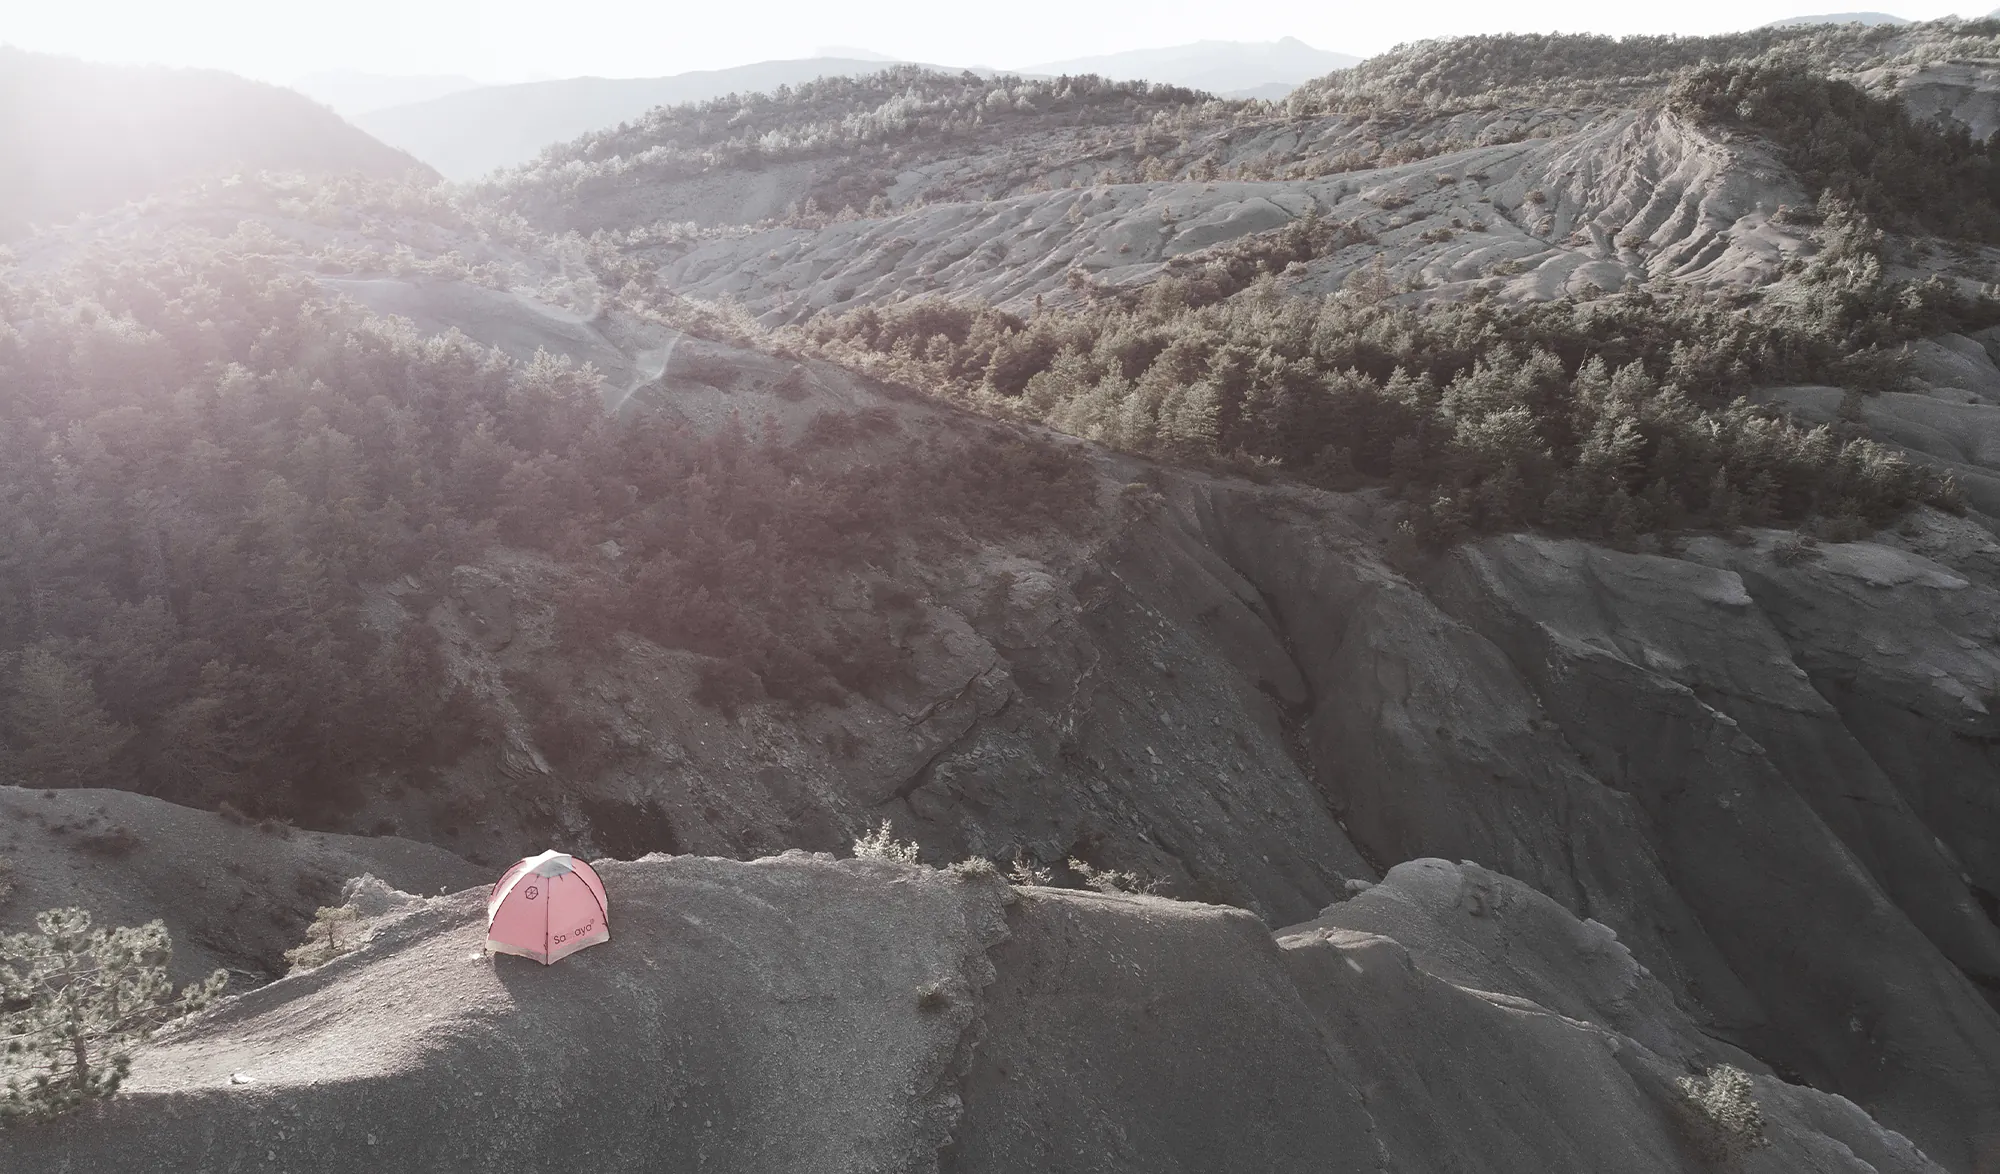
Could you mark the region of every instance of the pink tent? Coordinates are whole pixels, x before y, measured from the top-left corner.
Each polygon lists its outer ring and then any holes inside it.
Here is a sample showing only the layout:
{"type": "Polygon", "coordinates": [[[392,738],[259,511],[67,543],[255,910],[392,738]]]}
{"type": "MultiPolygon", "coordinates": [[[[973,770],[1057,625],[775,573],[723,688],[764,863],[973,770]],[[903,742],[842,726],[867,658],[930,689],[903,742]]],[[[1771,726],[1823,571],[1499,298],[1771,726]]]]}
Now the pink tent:
{"type": "Polygon", "coordinates": [[[589,864],[554,850],[514,863],[492,889],[487,905],[488,951],[513,954],[550,964],[588,946],[609,940],[608,904],[602,882],[589,864]]]}

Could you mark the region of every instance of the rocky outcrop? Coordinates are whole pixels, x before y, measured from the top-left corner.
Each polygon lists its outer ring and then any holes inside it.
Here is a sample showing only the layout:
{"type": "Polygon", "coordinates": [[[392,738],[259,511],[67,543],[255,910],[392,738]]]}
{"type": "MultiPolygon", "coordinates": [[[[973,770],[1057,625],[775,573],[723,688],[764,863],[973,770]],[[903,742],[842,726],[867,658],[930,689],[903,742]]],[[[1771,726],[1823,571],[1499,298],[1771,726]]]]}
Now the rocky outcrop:
{"type": "Polygon", "coordinates": [[[1315,774],[1363,854],[1380,861],[1443,853],[1517,873],[1579,914],[1608,924],[1706,1030],[1813,1084],[1854,1096],[1953,1168],[1970,1168],[1976,1148],[2000,1133],[1988,1093],[2000,1079],[2000,1019],[1986,997],[2000,945],[1981,882],[1960,863],[1983,848],[1994,790],[1979,765],[1956,750],[1988,717],[1961,699],[1984,689],[1995,650],[1951,617],[1991,607],[1964,579],[1906,552],[1859,542],[1795,563],[1770,533],[1745,548],[1705,539],[1675,558],[1630,554],[1518,535],[1460,549],[1414,583],[1327,536],[1354,533],[1354,510],[1291,508],[1208,491],[1204,499],[1229,558],[1266,592],[1320,702],[1308,723],[1315,774]],[[1858,646],[1862,655],[1836,664],[1834,649],[1858,646]],[[1875,598],[1854,577],[1872,566],[1875,598]],[[1787,597],[1765,581],[1795,583],[1787,597]]]}
{"type": "MultiPolygon", "coordinates": [[[[599,1170],[1070,1172],[1693,1169],[1713,1130],[1674,1083],[1731,1056],[1702,1037],[1610,933],[1503,876],[1435,859],[1404,864],[1355,900],[1275,935],[1240,909],[1002,885],[912,866],[791,855],[748,863],[679,857],[600,865],[612,902],[613,940],[550,968],[481,951],[480,890],[439,898],[385,926],[358,952],[218,1007],[145,1050],[119,1099],[8,1136],[9,1170],[40,1174],[117,1168],[468,1171],[525,1163],[585,1164],[599,1170]]],[[[1768,1145],[1750,1151],[1744,1169],[1925,1174],[1940,1169],[1846,1100],[1753,1075],[1768,1145]]]]}

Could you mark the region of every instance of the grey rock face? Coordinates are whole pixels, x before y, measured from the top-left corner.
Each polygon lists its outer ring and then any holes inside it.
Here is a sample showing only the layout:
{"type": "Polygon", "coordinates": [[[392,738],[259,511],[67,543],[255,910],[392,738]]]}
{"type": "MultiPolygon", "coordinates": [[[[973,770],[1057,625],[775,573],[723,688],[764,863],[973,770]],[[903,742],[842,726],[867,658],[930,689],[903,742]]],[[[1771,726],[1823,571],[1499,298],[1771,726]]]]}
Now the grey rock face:
{"type": "Polygon", "coordinates": [[[1991,859],[1991,771],[1978,748],[1994,648],[1983,589],[1923,557],[1868,542],[1828,547],[1818,560],[1785,566],[1770,534],[1748,548],[1697,542],[1678,560],[1524,537],[1497,539],[1457,551],[1429,576],[1424,590],[1323,538],[1340,527],[1216,497],[1233,558],[1270,598],[1320,703],[1308,721],[1317,776],[1363,854],[1383,861],[1441,852],[1517,873],[1567,906],[1610,927],[1707,1030],[1818,1086],[1851,1095],[1953,1168],[1966,1168],[2000,1130],[1990,1090],[2000,1081],[2000,1021],[1988,997],[2000,936],[1983,903],[1991,889],[1961,862],[1991,859]]]}

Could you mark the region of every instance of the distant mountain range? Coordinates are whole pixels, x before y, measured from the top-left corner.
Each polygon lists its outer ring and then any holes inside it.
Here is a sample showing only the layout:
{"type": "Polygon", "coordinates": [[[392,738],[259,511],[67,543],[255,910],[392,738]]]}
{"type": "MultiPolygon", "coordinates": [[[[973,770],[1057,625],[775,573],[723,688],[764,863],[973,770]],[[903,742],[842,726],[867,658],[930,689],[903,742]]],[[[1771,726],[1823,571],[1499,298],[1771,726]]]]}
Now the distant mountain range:
{"type": "Polygon", "coordinates": [[[900,59],[864,48],[849,46],[825,46],[817,49],[812,56],[820,58],[838,58],[886,63],[897,63],[900,59]]]}
{"type": "Polygon", "coordinates": [[[1295,38],[1287,37],[1274,42],[1205,41],[1159,49],[1140,50],[1037,64],[1023,68],[1022,73],[1049,75],[1091,73],[1119,80],[1141,79],[1175,84],[1233,97],[1281,97],[1300,82],[1360,63],[1360,57],[1316,49],[1295,38]]]}
{"type": "Polygon", "coordinates": [[[824,77],[880,72],[887,63],[881,60],[818,57],[764,62],[732,68],[641,79],[578,78],[515,85],[489,86],[361,114],[353,120],[364,130],[430,164],[450,179],[464,181],[531,160],[546,146],[634,119],[656,106],[700,101],[735,93],[763,92],[824,77]]]}
{"type": "MultiPolygon", "coordinates": [[[[398,78],[356,73],[323,74],[300,81],[299,88],[347,115],[364,130],[435,167],[448,178],[464,182],[531,160],[546,146],[637,118],[654,107],[801,84],[822,77],[873,73],[898,61],[865,49],[840,48],[821,56],[643,79],[580,78],[488,87],[457,77],[398,78]],[[387,100],[399,91],[421,94],[400,102],[387,100]]],[[[1015,72],[1032,75],[1093,73],[1116,79],[1168,82],[1232,97],[1281,98],[1300,82],[1358,63],[1359,57],[1315,49],[1294,38],[1262,43],[1213,41],[1039,64],[1015,72]]]]}
{"type": "Polygon", "coordinates": [[[450,94],[481,88],[486,84],[472,78],[456,75],[404,76],[341,70],[313,74],[293,81],[290,86],[350,119],[376,110],[430,100],[450,94]]]}
{"type": "Polygon", "coordinates": [[[66,221],[81,213],[104,210],[190,180],[242,170],[298,171],[308,173],[361,172],[384,177],[415,173],[436,179],[428,167],[362,133],[335,114],[294,91],[215,71],[106,65],[0,47],[0,205],[0,239],[16,234],[33,224],[66,221]]]}
{"type": "Polygon", "coordinates": [[[1913,24],[1912,20],[1891,14],[1876,12],[1851,12],[1800,16],[1773,22],[1764,27],[1789,27],[1856,23],[1869,26],[1883,25],[1902,26],[1913,24]]]}

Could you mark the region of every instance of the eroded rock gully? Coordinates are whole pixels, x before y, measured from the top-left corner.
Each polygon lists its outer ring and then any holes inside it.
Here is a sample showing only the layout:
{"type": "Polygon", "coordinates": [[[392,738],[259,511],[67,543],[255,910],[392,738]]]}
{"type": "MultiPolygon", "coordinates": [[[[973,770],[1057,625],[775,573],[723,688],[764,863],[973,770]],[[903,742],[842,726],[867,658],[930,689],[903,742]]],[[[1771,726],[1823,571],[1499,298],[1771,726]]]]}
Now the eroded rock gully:
{"type": "Polygon", "coordinates": [[[1457,550],[1424,574],[1421,588],[1389,570],[1360,542],[1364,513],[1311,500],[1191,488],[1183,500],[1229,561],[1270,598],[1320,701],[1310,721],[1316,779],[1366,855],[1389,862],[1426,854],[1481,861],[1610,926],[1705,1030],[1816,1086],[1849,1094],[1951,1167],[1967,1169],[2000,1132],[2000,1017],[1980,991],[2000,970],[2000,932],[1979,902],[1989,868],[2000,789],[1988,751],[1996,721],[1985,702],[2000,672],[1991,626],[2000,594],[1909,549],[1868,542],[1828,546],[1797,558],[1766,533],[1744,547],[1702,538],[1669,558],[1524,536],[1499,538],[1457,550]]]}

